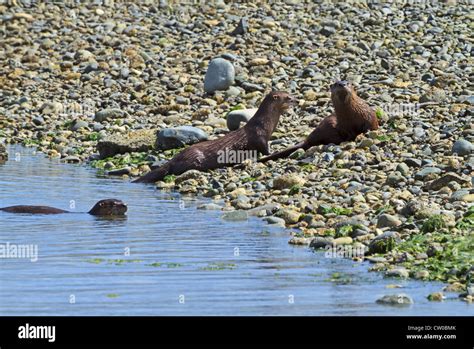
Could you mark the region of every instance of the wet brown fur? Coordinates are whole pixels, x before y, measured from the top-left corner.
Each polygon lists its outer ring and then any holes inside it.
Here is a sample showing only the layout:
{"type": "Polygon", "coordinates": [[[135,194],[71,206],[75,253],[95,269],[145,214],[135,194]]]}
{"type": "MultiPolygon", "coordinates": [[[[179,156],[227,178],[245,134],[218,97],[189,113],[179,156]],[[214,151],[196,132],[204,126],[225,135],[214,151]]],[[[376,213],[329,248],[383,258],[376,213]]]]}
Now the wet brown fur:
{"type": "Polygon", "coordinates": [[[284,150],[263,158],[258,161],[264,162],[289,156],[296,150],[301,148],[305,150],[317,145],[328,144],[339,144],[343,142],[352,141],[359,135],[368,131],[378,129],[378,121],[375,112],[364,100],[359,97],[351,84],[346,82],[337,82],[331,86],[331,98],[336,112],[323,119],[304,141],[297,144],[284,150]]]}
{"type": "MultiPolygon", "coordinates": [[[[94,206],[88,213],[92,215],[99,216],[105,216],[124,215],[127,210],[127,205],[120,200],[114,199],[104,199],[97,202],[94,206]]],[[[14,205],[14,206],[0,208],[0,211],[11,213],[32,214],[54,214],[71,213],[68,211],[47,206],[14,205]]]]}
{"type": "Polygon", "coordinates": [[[250,119],[246,125],[239,129],[231,132],[219,139],[197,143],[179,153],[167,163],[160,167],[133,181],[137,183],[152,183],[162,179],[168,175],[179,175],[189,170],[193,169],[203,171],[235,165],[237,163],[226,163],[219,160],[220,155],[226,151],[256,151],[265,155],[269,154],[268,142],[278,123],[281,115],[294,101],[293,97],[284,92],[271,92],[265,98],[254,116],[250,119]]]}

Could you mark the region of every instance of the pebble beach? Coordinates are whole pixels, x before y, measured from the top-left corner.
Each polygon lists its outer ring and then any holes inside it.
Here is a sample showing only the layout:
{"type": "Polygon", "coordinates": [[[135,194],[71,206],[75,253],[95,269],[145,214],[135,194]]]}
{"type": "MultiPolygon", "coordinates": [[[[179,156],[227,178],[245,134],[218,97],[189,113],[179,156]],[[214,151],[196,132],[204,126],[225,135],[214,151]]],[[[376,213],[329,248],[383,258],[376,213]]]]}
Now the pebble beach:
{"type": "Polygon", "coordinates": [[[473,302],[474,250],[474,119],[472,4],[465,2],[424,1],[383,3],[370,1],[303,3],[297,1],[233,3],[220,1],[198,4],[174,1],[85,1],[81,3],[26,2],[17,0],[0,3],[1,32],[0,55],[0,160],[6,158],[4,144],[15,143],[33,146],[49,157],[97,168],[105,175],[131,180],[168,160],[185,146],[205,140],[218,138],[240,127],[252,116],[267,93],[274,89],[289,92],[298,99],[298,104],[282,116],[270,143],[272,153],[302,141],[322,119],[333,112],[329,87],[337,79],[352,81],[360,97],[376,110],[381,127],[350,142],[298,150],[288,158],[262,163],[247,161],[237,166],[205,172],[192,171],[157,182],[155,187],[212,199],[198,209],[222,210],[224,220],[243,220],[255,215],[270,223],[290,228],[289,243],[319,250],[336,250],[356,263],[367,260],[370,270],[393,278],[443,281],[445,288],[426,296],[433,301],[442,301],[446,292],[458,292],[460,301],[473,302]]]}

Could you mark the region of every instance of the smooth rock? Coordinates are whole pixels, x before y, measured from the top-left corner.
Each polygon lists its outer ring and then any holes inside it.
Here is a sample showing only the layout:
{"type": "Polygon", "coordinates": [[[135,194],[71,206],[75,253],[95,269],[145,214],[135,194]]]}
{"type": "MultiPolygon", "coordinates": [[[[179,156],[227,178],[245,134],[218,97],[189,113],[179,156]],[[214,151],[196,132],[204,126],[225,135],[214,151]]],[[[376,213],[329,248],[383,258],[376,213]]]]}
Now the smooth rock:
{"type": "Polygon", "coordinates": [[[466,198],[470,195],[470,191],[467,189],[461,189],[456,191],[451,195],[450,200],[450,201],[454,202],[457,201],[466,201],[465,198],[466,198]]]}
{"type": "Polygon", "coordinates": [[[392,295],[386,295],[378,299],[377,299],[376,303],[385,305],[396,306],[407,306],[413,304],[413,299],[407,295],[405,294],[396,294],[392,295]]]}
{"type": "Polygon", "coordinates": [[[452,153],[457,155],[462,156],[468,155],[474,151],[474,145],[470,142],[466,140],[462,139],[458,139],[453,145],[452,149],[452,153]]]}
{"type": "Polygon", "coordinates": [[[128,115],[127,114],[126,112],[120,109],[116,108],[109,108],[96,112],[95,114],[94,121],[101,122],[111,119],[123,118],[128,115]]]}
{"type": "Polygon", "coordinates": [[[274,224],[282,226],[285,226],[285,220],[282,218],[271,216],[263,218],[264,222],[265,221],[269,224],[274,224]]]}
{"type": "Polygon", "coordinates": [[[192,169],[185,172],[175,178],[175,184],[180,184],[185,181],[192,180],[194,180],[198,182],[202,180],[201,179],[203,175],[200,171],[192,169]]]}
{"type": "Polygon", "coordinates": [[[329,238],[321,237],[315,237],[311,240],[310,245],[310,247],[316,249],[322,248],[326,248],[326,246],[332,246],[333,244],[333,240],[329,238]]]}
{"type": "Polygon", "coordinates": [[[385,276],[390,277],[394,277],[403,278],[405,279],[409,277],[409,273],[408,272],[405,268],[399,267],[397,268],[396,268],[386,271],[385,276]]]}
{"type": "Polygon", "coordinates": [[[278,211],[277,211],[275,215],[280,218],[284,219],[286,224],[294,224],[298,222],[301,216],[301,213],[294,210],[288,209],[282,209],[278,211]]]}
{"type": "Polygon", "coordinates": [[[401,163],[397,165],[396,171],[400,172],[403,176],[406,176],[409,172],[409,168],[407,164],[405,163],[401,163]]]}
{"type": "Polygon", "coordinates": [[[231,211],[227,212],[222,215],[222,219],[226,220],[227,221],[244,221],[248,220],[248,216],[246,211],[240,210],[234,210],[236,211],[231,211]]]}
{"type": "Polygon", "coordinates": [[[285,174],[274,179],[273,184],[273,188],[278,190],[291,188],[295,186],[302,186],[305,184],[305,180],[298,176],[299,175],[291,174],[285,174]]]}
{"type": "Polygon", "coordinates": [[[404,163],[410,167],[421,167],[422,165],[422,160],[413,158],[409,158],[405,160],[404,163]]]}
{"type": "Polygon", "coordinates": [[[292,237],[289,241],[288,243],[294,245],[309,245],[312,239],[311,238],[299,237],[292,237]]]}
{"type": "Polygon", "coordinates": [[[241,127],[241,123],[247,123],[254,115],[258,109],[256,108],[252,108],[254,109],[245,109],[235,110],[228,113],[226,118],[226,122],[227,126],[230,131],[236,130],[241,127]]]}
{"type": "Polygon", "coordinates": [[[427,296],[427,298],[429,301],[433,301],[440,302],[444,300],[445,298],[444,294],[441,292],[433,292],[427,296]]]}
{"type": "Polygon", "coordinates": [[[415,175],[415,179],[419,180],[423,180],[431,178],[436,175],[442,172],[441,169],[440,169],[436,167],[426,167],[416,173],[415,175]]]}
{"type": "Polygon", "coordinates": [[[110,171],[107,172],[108,175],[115,176],[129,175],[131,172],[131,168],[129,167],[126,167],[122,168],[110,171]]]}
{"type": "Polygon", "coordinates": [[[386,179],[386,184],[392,186],[396,186],[400,183],[404,181],[405,179],[401,174],[400,172],[396,171],[389,174],[386,179]]]}
{"type": "Polygon", "coordinates": [[[335,34],[336,30],[334,27],[326,26],[322,28],[321,27],[320,34],[321,34],[327,37],[331,36],[331,35],[335,34]]]}
{"type": "Polygon", "coordinates": [[[73,131],[78,131],[79,129],[88,127],[89,123],[83,120],[74,120],[72,124],[71,125],[70,129],[73,131]]]}
{"type": "Polygon", "coordinates": [[[207,70],[204,81],[204,88],[205,92],[210,93],[220,90],[225,90],[229,87],[234,83],[235,73],[234,67],[231,62],[225,59],[221,58],[214,58],[210,63],[207,70]]]}
{"type": "Polygon", "coordinates": [[[417,271],[414,276],[415,279],[422,279],[420,280],[428,279],[430,274],[429,275],[429,271],[425,270],[419,270],[421,271],[417,271]]]}
{"type": "Polygon", "coordinates": [[[44,118],[40,116],[37,116],[32,119],[33,124],[37,125],[35,126],[39,126],[43,124],[44,124],[44,118]]]}
{"type": "Polygon", "coordinates": [[[340,237],[333,240],[333,244],[334,246],[345,245],[349,245],[353,243],[353,239],[351,237],[347,236],[345,237],[340,237]]]}
{"type": "Polygon", "coordinates": [[[380,228],[384,228],[386,227],[393,228],[401,225],[402,223],[398,218],[392,215],[387,214],[383,214],[381,215],[380,215],[377,221],[377,227],[380,228]]]}
{"type": "Polygon", "coordinates": [[[180,127],[164,129],[158,132],[156,143],[156,148],[163,150],[179,148],[183,147],[183,146],[192,144],[207,140],[209,135],[205,132],[199,128],[190,126],[180,126],[180,127]]]}

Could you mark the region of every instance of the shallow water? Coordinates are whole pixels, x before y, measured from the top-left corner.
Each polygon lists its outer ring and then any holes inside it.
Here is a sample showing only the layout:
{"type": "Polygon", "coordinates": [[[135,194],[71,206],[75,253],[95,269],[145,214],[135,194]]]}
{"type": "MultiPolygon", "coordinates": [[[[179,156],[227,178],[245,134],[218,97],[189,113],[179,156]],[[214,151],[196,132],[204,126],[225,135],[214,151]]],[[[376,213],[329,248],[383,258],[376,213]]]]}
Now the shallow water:
{"type": "Polygon", "coordinates": [[[71,214],[49,215],[23,215],[0,212],[0,243],[37,245],[39,259],[35,262],[25,258],[0,258],[0,315],[463,315],[474,314],[474,307],[457,300],[454,293],[443,303],[428,302],[425,295],[443,288],[439,283],[385,279],[380,274],[367,272],[368,263],[355,263],[349,260],[324,258],[324,252],[313,252],[308,248],[288,245],[289,232],[282,228],[273,228],[255,217],[243,222],[228,222],[221,220],[221,212],[197,210],[196,206],[205,200],[184,198],[177,194],[157,191],[150,186],[129,183],[118,179],[98,178],[95,170],[79,165],[62,164],[26,148],[12,145],[9,149],[10,161],[0,166],[0,207],[19,204],[46,205],[78,212],[71,214]],[[79,212],[87,212],[98,199],[121,198],[129,205],[128,218],[120,220],[99,219],[79,212]],[[407,293],[415,300],[412,306],[401,308],[376,304],[375,300],[384,295],[399,292],[407,293]],[[329,281],[334,273],[342,273],[344,282],[329,281]],[[400,289],[387,289],[388,284],[403,285],[400,289]],[[76,208],[70,209],[73,200],[76,208]]]}

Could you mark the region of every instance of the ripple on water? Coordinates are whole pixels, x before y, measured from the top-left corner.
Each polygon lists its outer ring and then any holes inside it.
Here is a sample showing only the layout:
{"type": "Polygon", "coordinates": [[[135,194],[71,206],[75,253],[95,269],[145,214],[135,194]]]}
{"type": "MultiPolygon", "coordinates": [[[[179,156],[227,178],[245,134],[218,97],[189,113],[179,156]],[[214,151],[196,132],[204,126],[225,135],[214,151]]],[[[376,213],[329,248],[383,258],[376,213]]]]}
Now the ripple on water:
{"type": "Polygon", "coordinates": [[[195,210],[203,200],[184,198],[184,208],[180,209],[179,195],[151,190],[149,186],[132,184],[122,180],[97,178],[94,170],[83,166],[62,164],[34,154],[32,149],[15,146],[9,148],[10,154],[20,153],[21,162],[11,159],[0,167],[0,207],[18,204],[47,205],[67,209],[74,203],[73,212],[87,212],[98,199],[115,197],[124,200],[129,206],[128,218],[120,220],[106,220],[79,213],[50,216],[35,216],[0,213],[0,241],[21,244],[37,244],[39,251],[38,261],[33,263],[24,259],[0,259],[0,315],[170,315],[174,314],[199,315],[265,315],[276,314],[313,315],[450,315],[473,313],[472,308],[461,302],[448,301],[435,304],[427,302],[426,295],[441,288],[441,284],[383,279],[379,274],[367,273],[367,264],[355,264],[351,261],[325,259],[322,253],[314,253],[307,248],[288,245],[289,233],[281,228],[272,228],[254,217],[245,222],[225,222],[217,211],[195,210]],[[375,300],[383,295],[398,292],[384,287],[395,282],[405,287],[399,290],[409,294],[416,303],[410,307],[397,309],[376,304],[375,300]],[[332,281],[334,272],[342,274],[345,282],[332,281]],[[184,303],[180,303],[180,296],[184,296],[184,303]],[[69,303],[74,295],[75,304],[69,303]],[[123,256],[127,250],[131,256],[123,256]]]}

